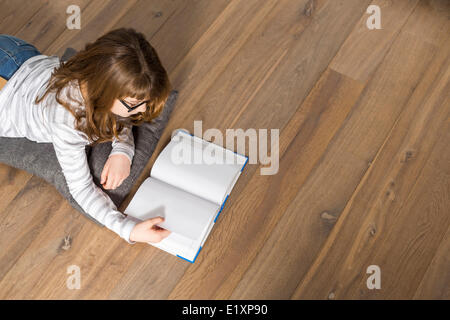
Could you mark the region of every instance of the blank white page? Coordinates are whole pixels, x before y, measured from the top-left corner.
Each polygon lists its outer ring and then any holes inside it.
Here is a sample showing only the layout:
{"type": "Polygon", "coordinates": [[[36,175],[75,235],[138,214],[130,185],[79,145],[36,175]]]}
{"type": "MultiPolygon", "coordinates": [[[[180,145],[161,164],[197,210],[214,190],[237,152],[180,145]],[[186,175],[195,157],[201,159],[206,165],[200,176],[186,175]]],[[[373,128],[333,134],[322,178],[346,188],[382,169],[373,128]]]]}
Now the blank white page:
{"type": "Polygon", "coordinates": [[[193,240],[199,240],[203,236],[216,215],[220,207],[216,204],[186,192],[159,180],[149,177],[142,183],[126,209],[124,213],[130,215],[143,221],[154,217],[161,216],[165,218],[164,222],[157,225],[163,228],[193,240]]]}
{"type": "Polygon", "coordinates": [[[227,194],[229,194],[236,181],[247,158],[222,147],[190,135],[180,129],[160,154],[153,165],[151,172],[151,176],[210,201],[214,202],[220,206],[223,202],[227,194]],[[220,149],[223,153],[223,163],[213,162],[215,153],[204,152],[209,144],[208,150],[213,150],[219,154],[220,149]],[[194,150],[198,150],[200,154],[211,161],[209,164],[202,160],[202,163],[194,163],[194,150]],[[190,150],[190,163],[186,163],[182,161],[184,155],[186,150],[190,150]],[[225,156],[226,152],[234,159],[233,163],[227,163],[225,156]],[[182,150],[182,143],[186,148],[182,150]]]}

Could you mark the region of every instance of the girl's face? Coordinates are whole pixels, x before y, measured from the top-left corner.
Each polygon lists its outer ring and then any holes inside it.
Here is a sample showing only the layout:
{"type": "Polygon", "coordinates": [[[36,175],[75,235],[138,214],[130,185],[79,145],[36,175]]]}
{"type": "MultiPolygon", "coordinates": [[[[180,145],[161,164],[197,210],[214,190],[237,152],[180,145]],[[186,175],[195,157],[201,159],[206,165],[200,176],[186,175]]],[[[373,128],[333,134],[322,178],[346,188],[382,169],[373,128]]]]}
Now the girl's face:
{"type": "MultiPolygon", "coordinates": [[[[145,103],[128,113],[128,109],[119,99],[115,99],[115,100],[111,109],[111,112],[122,117],[129,117],[129,116],[137,113],[142,112],[142,113],[146,111],[147,106],[145,103]]],[[[143,102],[131,97],[125,97],[127,98],[121,99],[131,108],[143,102]]],[[[87,94],[87,90],[85,82],[80,84],[81,93],[84,99],[86,100],[87,94]]]]}
{"type": "MultiPolygon", "coordinates": [[[[129,117],[129,116],[140,112],[144,113],[146,110],[147,106],[146,102],[138,107],[130,112],[129,112],[127,107],[118,99],[116,99],[113,104],[112,109],[111,107],[111,112],[122,117],[129,117]]],[[[123,99],[122,99],[128,106],[132,108],[137,105],[144,101],[142,101],[134,98],[128,97],[123,99]]]]}

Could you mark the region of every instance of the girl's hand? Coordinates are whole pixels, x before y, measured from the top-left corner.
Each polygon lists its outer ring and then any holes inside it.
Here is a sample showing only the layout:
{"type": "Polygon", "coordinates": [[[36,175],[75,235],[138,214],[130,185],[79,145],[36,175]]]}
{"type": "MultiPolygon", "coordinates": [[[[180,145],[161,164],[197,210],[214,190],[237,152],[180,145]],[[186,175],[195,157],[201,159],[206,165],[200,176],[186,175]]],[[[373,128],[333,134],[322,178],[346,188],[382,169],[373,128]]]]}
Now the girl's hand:
{"type": "Polygon", "coordinates": [[[122,154],[115,154],[110,156],[106,162],[101,175],[101,183],[104,189],[115,189],[122,184],[123,181],[129,176],[130,172],[131,163],[128,157],[122,154]]]}
{"type": "Polygon", "coordinates": [[[130,235],[130,240],[137,242],[150,242],[155,243],[159,242],[168,236],[171,232],[156,225],[156,224],[164,221],[164,218],[160,217],[155,217],[136,224],[132,231],[130,235]]]}

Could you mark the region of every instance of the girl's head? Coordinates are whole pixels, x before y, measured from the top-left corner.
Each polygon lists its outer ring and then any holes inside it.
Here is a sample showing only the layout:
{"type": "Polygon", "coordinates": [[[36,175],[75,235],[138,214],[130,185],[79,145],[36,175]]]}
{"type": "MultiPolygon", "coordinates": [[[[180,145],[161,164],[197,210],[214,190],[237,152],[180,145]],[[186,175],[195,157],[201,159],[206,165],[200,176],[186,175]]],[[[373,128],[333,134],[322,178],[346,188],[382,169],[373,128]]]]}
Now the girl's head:
{"type": "Polygon", "coordinates": [[[125,124],[139,125],[144,122],[150,122],[161,113],[171,89],[171,85],[166,71],[163,67],[155,50],[145,38],[143,34],[131,29],[120,28],[109,32],[92,43],[87,44],[83,50],[55,69],[50,80],[45,95],[35,102],[41,101],[50,91],[56,92],[56,99],[74,115],[77,121],[76,127],[88,135],[94,144],[106,141],[111,141],[113,136],[117,136],[125,124]],[[60,99],[60,91],[73,80],[77,80],[84,97],[85,109],[77,112],[71,108],[67,102],[60,99]],[[85,125],[80,125],[85,117],[85,125]]]}

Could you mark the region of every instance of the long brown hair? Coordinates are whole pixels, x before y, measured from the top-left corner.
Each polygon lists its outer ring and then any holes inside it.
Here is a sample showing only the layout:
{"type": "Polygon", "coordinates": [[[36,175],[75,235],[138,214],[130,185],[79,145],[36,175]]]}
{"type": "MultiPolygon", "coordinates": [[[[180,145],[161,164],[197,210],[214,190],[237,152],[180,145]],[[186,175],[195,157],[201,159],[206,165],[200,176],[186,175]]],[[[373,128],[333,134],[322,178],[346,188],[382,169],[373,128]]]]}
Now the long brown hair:
{"type": "Polygon", "coordinates": [[[47,85],[45,94],[41,97],[37,97],[35,102],[39,103],[51,92],[55,92],[56,100],[73,114],[76,120],[76,129],[85,133],[94,145],[106,141],[112,141],[113,135],[117,138],[125,124],[140,125],[144,122],[150,122],[161,113],[172,87],[166,71],[163,67],[155,50],[145,38],[143,34],[131,28],[120,28],[107,33],[92,43],[88,43],[84,50],[80,51],[66,62],[55,68],[47,85]],[[134,114],[126,118],[118,116],[110,111],[115,99],[122,99],[126,97],[130,97],[140,100],[149,100],[146,111],[134,114]],[[69,103],[60,98],[61,91],[74,80],[78,80],[79,86],[86,84],[85,110],[74,111],[69,103]]]}

